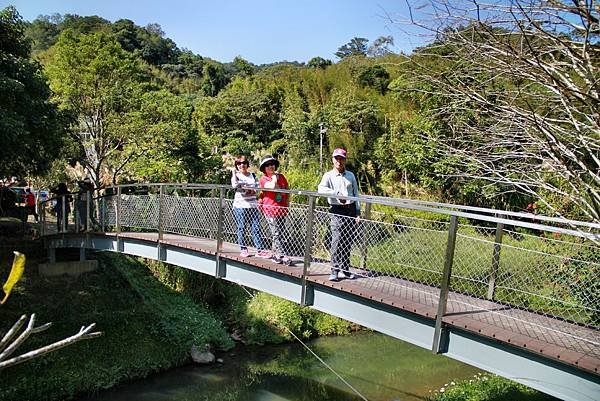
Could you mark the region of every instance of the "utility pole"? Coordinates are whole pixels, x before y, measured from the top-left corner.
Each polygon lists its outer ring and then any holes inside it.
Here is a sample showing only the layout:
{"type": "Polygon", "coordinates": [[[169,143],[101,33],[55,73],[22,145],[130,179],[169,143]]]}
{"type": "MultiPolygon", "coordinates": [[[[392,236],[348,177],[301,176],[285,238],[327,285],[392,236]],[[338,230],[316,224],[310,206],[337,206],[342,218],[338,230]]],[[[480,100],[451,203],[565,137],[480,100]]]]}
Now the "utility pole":
{"type": "Polygon", "coordinates": [[[324,122],[319,124],[320,130],[320,167],[319,174],[323,174],[323,145],[324,135],[326,134],[327,130],[324,126],[324,122]]]}

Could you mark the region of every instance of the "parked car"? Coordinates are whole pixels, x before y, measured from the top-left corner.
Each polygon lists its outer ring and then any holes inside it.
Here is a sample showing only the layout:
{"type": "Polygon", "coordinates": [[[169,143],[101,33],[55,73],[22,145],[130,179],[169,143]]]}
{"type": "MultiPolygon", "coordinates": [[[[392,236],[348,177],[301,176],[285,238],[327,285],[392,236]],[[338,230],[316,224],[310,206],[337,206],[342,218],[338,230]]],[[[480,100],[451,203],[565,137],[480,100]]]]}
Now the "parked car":
{"type": "Polygon", "coordinates": [[[25,201],[25,193],[26,195],[25,187],[19,187],[11,186],[13,187],[9,187],[12,191],[16,193],[17,197],[16,199],[17,206],[24,206],[26,202],[25,201]]]}
{"type": "Polygon", "coordinates": [[[50,197],[50,195],[49,190],[37,190],[36,193],[37,197],[39,202],[43,202],[48,200],[50,197]]]}

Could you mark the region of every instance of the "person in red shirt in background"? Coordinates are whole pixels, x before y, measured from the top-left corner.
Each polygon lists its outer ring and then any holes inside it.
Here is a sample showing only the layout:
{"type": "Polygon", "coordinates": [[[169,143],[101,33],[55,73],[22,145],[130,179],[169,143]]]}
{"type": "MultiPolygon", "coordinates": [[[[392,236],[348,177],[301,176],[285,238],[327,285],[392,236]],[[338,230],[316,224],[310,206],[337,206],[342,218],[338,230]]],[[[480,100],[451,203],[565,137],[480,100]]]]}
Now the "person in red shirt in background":
{"type": "MultiPolygon", "coordinates": [[[[285,254],[284,246],[285,232],[285,219],[288,213],[289,197],[288,193],[282,193],[267,191],[261,191],[259,195],[259,207],[267,220],[272,237],[272,246],[273,252],[272,261],[279,264],[283,263],[289,265],[291,264],[291,260],[285,254]]],[[[261,178],[259,184],[260,188],[271,189],[288,189],[288,182],[283,174],[276,172],[279,166],[279,161],[270,155],[266,155],[262,160],[259,169],[264,174],[261,178]]]]}
{"type": "Polygon", "coordinates": [[[36,211],[36,198],[34,194],[32,193],[30,188],[27,188],[26,191],[25,197],[25,201],[27,209],[27,217],[32,214],[34,217],[36,222],[37,222],[39,221],[39,217],[36,211]]]}

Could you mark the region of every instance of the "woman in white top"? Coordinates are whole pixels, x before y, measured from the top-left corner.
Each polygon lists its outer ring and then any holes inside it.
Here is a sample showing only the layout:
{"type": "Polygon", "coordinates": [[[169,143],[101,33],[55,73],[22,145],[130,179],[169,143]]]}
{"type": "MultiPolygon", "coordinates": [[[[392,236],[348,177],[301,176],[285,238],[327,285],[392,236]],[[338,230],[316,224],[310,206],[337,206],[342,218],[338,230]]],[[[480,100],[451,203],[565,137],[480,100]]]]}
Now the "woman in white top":
{"type": "Polygon", "coordinates": [[[253,188],[258,187],[258,181],[256,175],[249,171],[249,162],[245,155],[241,155],[235,158],[235,169],[233,172],[231,181],[232,187],[236,189],[233,205],[233,211],[237,226],[237,239],[241,249],[240,256],[245,257],[250,256],[248,250],[245,237],[246,227],[250,226],[252,232],[254,244],[257,249],[257,257],[270,258],[270,253],[263,249],[262,239],[260,233],[260,228],[258,208],[258,204],[256,198],[256,192],[253,188]]]}

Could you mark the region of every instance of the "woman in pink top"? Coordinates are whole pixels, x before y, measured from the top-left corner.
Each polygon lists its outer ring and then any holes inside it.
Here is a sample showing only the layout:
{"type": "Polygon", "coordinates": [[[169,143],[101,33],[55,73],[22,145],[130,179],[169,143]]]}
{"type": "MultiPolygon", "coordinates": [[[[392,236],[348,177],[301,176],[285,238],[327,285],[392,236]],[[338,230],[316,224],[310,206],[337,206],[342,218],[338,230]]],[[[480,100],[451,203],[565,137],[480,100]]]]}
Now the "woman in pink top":
{"type": "MultiPolygon", "coordinates": [[[[291,264],[291,260],[286,256],[283,245],[285,234],[285,218],[288,213],[288,194],[269,191],[261,191],[259,195],[259,207],[263,213],[268,223],[272,237],[272,247],[274,252],[272,260],[277,263],[291,264]]],[[[271,189],[288,189],[288,183],[284,175],[275,171],[279,166],[279,161],[270,155],[266,155],[260,163],[260,170],[264,174],[261,178],[259,184],[260,188],[271,189]]]]}

